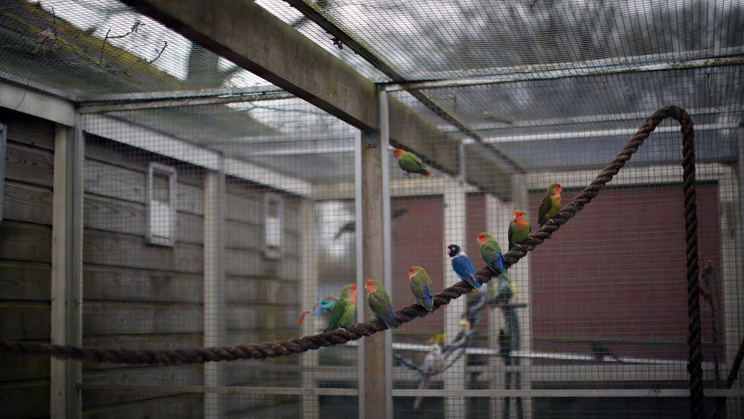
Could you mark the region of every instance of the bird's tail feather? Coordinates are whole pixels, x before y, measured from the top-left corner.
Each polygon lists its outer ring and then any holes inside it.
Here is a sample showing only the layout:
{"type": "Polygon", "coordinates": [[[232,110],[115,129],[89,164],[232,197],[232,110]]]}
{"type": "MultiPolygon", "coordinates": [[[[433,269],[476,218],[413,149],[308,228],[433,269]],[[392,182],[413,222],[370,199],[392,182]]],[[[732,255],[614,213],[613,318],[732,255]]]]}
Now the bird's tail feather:
{"type": "Polygon", "coordinates": [[[422,176],[426,178],[430,178],[432,175],[432,173],[430,169],[426,169],[426,172],[421,174],[423,175],[422,176]]]}

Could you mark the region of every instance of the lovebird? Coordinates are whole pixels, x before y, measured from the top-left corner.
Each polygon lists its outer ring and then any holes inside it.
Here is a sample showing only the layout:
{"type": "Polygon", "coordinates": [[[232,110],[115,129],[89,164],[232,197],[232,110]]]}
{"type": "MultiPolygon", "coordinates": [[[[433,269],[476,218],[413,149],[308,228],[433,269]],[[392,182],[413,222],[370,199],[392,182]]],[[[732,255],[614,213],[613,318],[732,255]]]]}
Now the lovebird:
{"type": "Polygon", "coordinates": [[[509,250],[511,250],[518,244],[527,239],[531,231],[531,224],[525,212],[521,211],[515,211],[513,214],[514,216],[511,221],[509,227],[508,232],[509,250]]]}
{"type": "Polygon", "coordinates": [[[410,288],[415,297],[417,303],[430,312],[434,310],[433,303],[433,283],[423,268],[418,266],[410,266],[408,272],[409,272],[410,288]]]}
{"type": "Polygon", "coordinates": [[[500,246],[491,234],[487,232],[479,233],[477,237],[480,247],[480,253],[482,258],[488,267],[495,273],[501,273],[505,271],[503,264],[503,258],[500,246]]]}
{"type": "Polygon", "coordinates": [[[395,329],[396,324],[390,298],[381,283],[373,280],[366,280],[366,289],[368,300],[368,304],[371,309],[375,313],[376,317],[385,323],[389,329],[395,329]]]}
{"type": "Polygon", "coordinates": [[[400,168],[405,172],[408,177],[411,173],[420,174],[424,177],[431,177],[432,173],[416,155],[401,149],[396,149],[392,152],[394,157],[398,162],[400,168]]]}
{"type": "Polygon", "coordinates": [[[354,320],[357,289],[356,285],[347,285],[343,288],[339,298],[334,305],[329,321],[329,326],[323,331],[326,332],[348,326],[354,320]]]}
{"type": "Polygon", "coordinates": [[[538,222],[541,227],[544,224],[551,218],[559,213],[561,202],[561,186],[558,182],[550,185],[547,189],[538,211],[538,222]]]}
{"type": "Polygon", "coordinates": [[[457,244],[452,244],[447,247],[446,253],[451,257],[452,265],[454,271],[460,279],[465,281],[473,287],[473,288],[480,289],[481,285],[477,279],[475,271],[471,260],[462,250],[457,244]]]}
{"type": "MultiPolygon", "coordinates": [[[[313,317],[317,317],[321,315],[324,311],[332,312],[333,307],[337,299],[329,295],[325,297],[317,297],[317,303],[313,307],[312,313],[313,317]]],[[[297,322],[298,327],[302,325],[306,315],[311,313],[311,311],[304,311],[301,315],[297,322]]]]}
{"type": "MultiPolygon", "coordinates": [[[[439,374],[443,372],[445,367],[445,363],[441,348],[436,342],[431,348],[429,352],[425,357],[422,367],[421,379],[419,382],[418,389],[427,389],[431,377],[439,374]]],[[[414,410],[418,409],[423,398],[418,396],[415,400],[413,407],[414,410]]]]}

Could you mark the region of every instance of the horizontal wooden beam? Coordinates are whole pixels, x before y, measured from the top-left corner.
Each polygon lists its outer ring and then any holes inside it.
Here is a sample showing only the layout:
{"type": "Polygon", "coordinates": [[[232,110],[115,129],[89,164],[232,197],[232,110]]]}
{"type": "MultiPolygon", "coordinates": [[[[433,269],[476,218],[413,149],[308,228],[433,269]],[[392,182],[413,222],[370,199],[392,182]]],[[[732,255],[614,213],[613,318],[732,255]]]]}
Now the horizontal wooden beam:
{"type": "Polygon", "coordinates": [[[40,92],[27,86],[21,86],[8,82],[0,82],[0,107],[4,107],[64,125],[70,127],[74,125],[75,121],[75,109],[72,103],[64,99],[45,93],[40,92]]]}

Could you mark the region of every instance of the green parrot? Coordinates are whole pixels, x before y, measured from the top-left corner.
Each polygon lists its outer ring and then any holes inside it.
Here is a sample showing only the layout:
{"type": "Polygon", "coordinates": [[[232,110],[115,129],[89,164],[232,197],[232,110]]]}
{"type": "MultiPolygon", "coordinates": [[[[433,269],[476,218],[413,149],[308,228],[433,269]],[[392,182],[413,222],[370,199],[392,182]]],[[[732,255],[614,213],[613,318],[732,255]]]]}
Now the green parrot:
{"type": "Polygon", "coordinates": [[[487,232],[483,232],[478,235],[478,241],[480,248],[481,257],[489,268],[494,272],[501,273],[505,271],[503,264],[503,258],[500,247],[498,243],[491,234],[487,232]]]}
{"type": "Polygon", "coordinates": [[[396,149],[392,152],[394,157],[398,162],[400,168],[406,172],[406,176],[412,173],[420,174],[424,177],[431,177],[432,173],[416,155],[401,149],[396,149]]]}
{"type": "Polygon", "coordinates": [[[366,290],[368,298],[368,302],[369,306],[375,314],[377,318],[384,322],[387,327],[395,330],[396,324],[390,298],[386,292],[382,284],[373,280],[366,280],[366,290]]]}
{"type": "Polygon", "coordinates": [[[413,266],[408,269],[411,290],[415,297],[417,303],[428,311],[430,312],[434,310],[433,303],[433,283],[423,268],[418,266],[413,266]]]}
{"type": "Polygon", "coordinates": [[[548,221],[548,220],[557,215],[560,210],[561,200],[561,186],[558,182],[550,185],[547,189],[538,211],[538,220],[540,227],[548,221]]]}
{"type": "Polygon", "coordinates": [[[345,327],[351,324],[354,319],[357,290],[356,285],[346,285],[343,289],[339,298],[334,305],[329,321],[329,325],[324,332],[327,332],[339,328],[345,327]]]}
{"type": "Polygon", "coordinates": [[[514,211],[514,216],[510,224],[508,231],[509,250],[511,250],[518,244],[527,239],[531,231],[531,224],[526,214],[522,211],[514,211]]]}

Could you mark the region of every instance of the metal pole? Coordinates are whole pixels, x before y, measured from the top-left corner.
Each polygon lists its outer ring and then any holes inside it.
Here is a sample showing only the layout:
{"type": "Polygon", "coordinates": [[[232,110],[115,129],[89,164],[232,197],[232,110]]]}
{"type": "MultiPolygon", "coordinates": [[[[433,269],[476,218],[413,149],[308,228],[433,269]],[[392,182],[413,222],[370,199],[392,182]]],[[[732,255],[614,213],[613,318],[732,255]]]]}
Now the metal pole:
{"type": "MultiPolygon", "coordinates": [[[[381,133],[380,134],[380,148],[382,168],[382,211],[384,280],[383,284],[389,295],[393,299],[391,244],[391,213],[389,167],[390,158],[388,150],[389,144],[389,123],[388,98],[386,90],[382,87],[379,92],[381,133]]],[[[392,390],[393,386],[392,371],[393,360],[392,341],[392,331],[388,329],[385,333],[385,344],[384,348],[385,358],[385,366],[384,370],[385,378],[386,418],[393,418],[393,409],[392,390]]]]}
{"type": "MultiPolygon", "coordinates": [[[[356,309],[357,317],[358,322],[364,321],[365,317],[365,309],[366,301],[364,291],[364,259],[363,236],[364,223],[363,216],[362,157],[363,140],[361,131],[356,131],[354,143],[355,193],[356,247],[356,282],[358,293],[356,309]]],[[[358,392],[358,397],[359,419],[365,418],[365,345],[364,338],[361,339],[357,348],[358,392]]]]}

